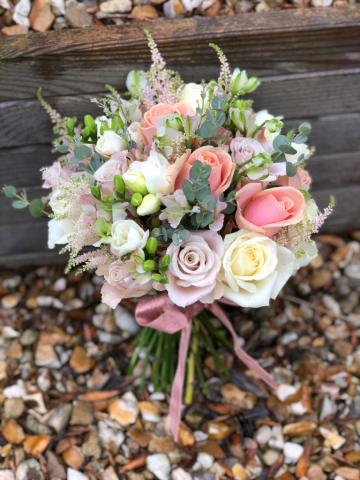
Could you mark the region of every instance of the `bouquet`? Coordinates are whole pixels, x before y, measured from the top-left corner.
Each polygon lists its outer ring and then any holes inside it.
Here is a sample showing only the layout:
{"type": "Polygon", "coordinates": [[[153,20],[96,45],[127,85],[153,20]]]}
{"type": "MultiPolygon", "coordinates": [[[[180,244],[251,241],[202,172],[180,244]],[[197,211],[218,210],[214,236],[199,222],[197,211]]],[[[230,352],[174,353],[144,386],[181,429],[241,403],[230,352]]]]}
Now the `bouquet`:
{"type": "Polygon", "coordinates": [[[82,264],[78,272],[94,268],[103,279],[102,300],[113,309],[124,299],[140,298],[135,317],[143,328],[134,342],[134,349],[129,368],[131,374],[141,350],[145,348],[144,373],[150,355],[154,358],[153,371],[154,389],[164,390],[169,383],[173,385],[170,407],[170,425],[176,439],[180,420],[183,384],[186,372],[185,403],[191,403],[195,372],[207,393],[200,365],[199,343],[213,353],[217,367],[227,373],[226,366],[213,345],[218,342],[234,350],[238,357],[271,387],[275,386],[270,376],[241,349],[236,333],[217,301],[253,308],[269,305],[270,299],[275,299],[293,272],[310,262],[318,253],[312,238],[331,211],[332,204],[321,214],[309,192],[310,178],[303,166],[312,152],[306,143],[311,127],[307,122],[284,135],[281,117],[274,117],[266,111],[254,112],[251,100],[240,98],[258,87],[260,81],[237,68],[232,73],[224,53],[215,45],[210,45],[217,52],[221,65],[219,78],[206,84],[184,83],[177,73],[168,69],[149,33],[145,30],[152,56],[152,64],[149,72],[131,71],[127,76],[128,99],[123,99],[115,89],[107,85],[110,93],[104,98],[91,100],[104,111],[100,117],[85,116],[83,125],[76,125],[76,119],[63,118],[46,103],[39,90],[39,99],[50,114],[57,136],[53,146],[63,155],[51,166],[43,170],[44,188],[52,188],[47,198],[28,201],[25,191],[19,194],[13,186],[4,186],[6,196],[16,198],[12,204],[16,209],[29,206],[32,216],[49,216],[49,248],[64,244],[63,252],[70,252],[69,270],[82,264]],[[212,312],[232,334],[234,346],[209,317],[205,310],[212,312]]]}

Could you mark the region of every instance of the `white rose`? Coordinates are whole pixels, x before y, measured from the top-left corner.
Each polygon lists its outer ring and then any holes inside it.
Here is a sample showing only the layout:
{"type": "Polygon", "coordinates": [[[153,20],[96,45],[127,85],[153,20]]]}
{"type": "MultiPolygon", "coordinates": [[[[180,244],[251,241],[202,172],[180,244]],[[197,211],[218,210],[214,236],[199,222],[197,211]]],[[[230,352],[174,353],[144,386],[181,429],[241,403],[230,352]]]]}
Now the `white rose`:
{"type": "Polygon", "coordinates": [[[55,244],[66,244],[70,239],[70,235],[75,232],[75,227],[74,222],[69,219],[65,219],[59,220],[53,219],[48,222],[48,248],[52,250],[55,246],[55,244]]]}
{"type": "Polygon", "coordinates": [[[291,143],[291,145],[297,152],[295,155],[285,154],[286,161],[287,161],[293,164],[297,163],[299,157],[303,154],[305,159],[309,158],[310,152],[308,146],[305,144],[299,144],[291,143]]]}
{"type": "Polygon", "coordinates": [[[111,130],[106,130],[101,137],[97,140],[96,151],[100,154],[106,157],[110,157],[112,154],[128,149],[125,140],[120,137],[117,133],[111,130]]]}
{"type": "Polygon", "coordinates": [[[138,247],[142,249],[146,247],[145,246],[149,237],[149,230],[145,232],[134,220],[121,220],[113,223],[111,234],[113,239],[110,245],[111,252],[118,257],[131,253],[138,247]]]}
{"type": "MultiPolygon", "coordinates": [[[[202,100],[201,96],[203,89],[202,85],[194,83],[189,83],[182,89],[180,97],[180,101],[185,103],[193,108],[195,113],[197,107],[202,107],[202,100]]],[[[205,106],[209,103],[208,94],[206,94],[205,101],[205,106]]]]}
{"type": "Polygon", "coordinates": [[[131,92],[135,91],[135,93],[138,89],[142,89],[148,85],[148,80],[147,80],[145,72],[142,70],[132,70],[127,74],[126,85],[127,89],[131,92]]]}
{"type": "Polygon", "coordinates": [[[51,198],[49,202],[49,204],[51,207],[54,213],[58,215],[62,215],[68,212],[68,208],[69,208],[68,202],[66,198],[60,198],[65,195],[63,193],[60,189],[56,189],[51,198]]]}
{"type": "Polygon", "coordinates": [[[124,151],[123,153],[119,153],[115,156],[119,158],[117,159],[112,158],[104,163],[94,174],[94,178],[99,182],[113,182],[114,176],[123,174],[124,167],[126,167],[126,152],[124,151]]]}
{"type": "Polygon", "coordinates": [[[243,229],[235,233],[225,236],[224,241],[225,251],[222,262],[223,272],[225,278],[224,285],[224,297],[243,307],[251,307],[256,308],[269,305],[270,298],[276,297],[295,269],[295,258],[293,253],[286,248],[277,244],[269,238],[254,232],[243,229]]]}
{"type": "Polygon", "coordinates": [[[142,114],[140,110],[140,103],[137,99],[130,102],[126,100],[121,99],[118,103],[113,101],[111,103],[110,108],[113,114],[117,112],[124,123],[129,119],[132,122],[137,122],[142,119],[142,114]],[[121,107],[118,112],[119,107],[121,107]]]}
{"type": "Polygon", "coordinates": [[[299,243],[299,247],[305,252],[298,258],[296,258],[295,263],[295,268],[298,269],[306,266],[313,260],[318,256],[318,250],[314,241],[308,242],[303,241],[299,243]]]}
{"type": "MultiPolygon", "coordinates": [[[[170,182],[166,179],[166,173],[167,169],[170,165],[164,156],[152,150],[147,160],[143,162],[135,161],[131,163],[128,170],[124,176],[125,183],[129,177],[134,177],[138,178],[141,177],[145,179],[145,183],[148,193],[162,193],[166,187],[170,186],[170,182]]],[[[130,184],[128,188],[131,188],[130,184]]]]}

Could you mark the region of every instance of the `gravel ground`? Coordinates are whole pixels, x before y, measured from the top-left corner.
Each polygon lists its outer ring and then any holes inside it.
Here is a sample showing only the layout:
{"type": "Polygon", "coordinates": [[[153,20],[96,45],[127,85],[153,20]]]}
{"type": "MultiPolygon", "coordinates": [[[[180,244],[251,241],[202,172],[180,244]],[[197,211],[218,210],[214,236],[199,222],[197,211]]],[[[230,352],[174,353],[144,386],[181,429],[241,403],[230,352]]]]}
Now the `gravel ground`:
{"type": "MultiPolygon", "coordinates": [[[[178,445],[173,442],[167,423],[169,393],[155,392],[149,378],[144,389],[139,388],[143,360],[139,360],[131,378],[126,373],[134,346],[133,341],[137,328],[133,315],[134,304],[126,302],[113,312],[100,302],[100,278],[89,274],[64,276],[62,267],[54,267],[0,272],[0,480],[22,480],[59,479],[86,480],[127,478],[131,480],[213,480],[229,478],[246,479],[360,480],[360,305],[360,231],[356,231],[346,240],[337,236],[319,235],[317,239],[320,254],[309,267],[301,269],[291,280],[280,298],[269,307],[253,310],[227,310],[245,347],[273,376],[280,389],[272,393],[219,344],[218,349],[231,373],[230,380],[215,369],[214,358],[202,349],[203,370],[209,394],[207,399],[196,383],[193,404],[184,408],[178,445]]],[[[146,376],[152,376],[150,364],[146,376]]]]}

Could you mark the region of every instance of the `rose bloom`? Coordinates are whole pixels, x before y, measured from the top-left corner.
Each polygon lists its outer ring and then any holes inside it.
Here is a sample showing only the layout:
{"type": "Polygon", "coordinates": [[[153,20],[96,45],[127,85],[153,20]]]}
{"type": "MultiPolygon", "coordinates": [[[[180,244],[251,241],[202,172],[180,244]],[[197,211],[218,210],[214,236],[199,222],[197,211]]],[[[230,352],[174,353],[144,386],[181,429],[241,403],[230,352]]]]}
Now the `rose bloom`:
{"type": "MultiPolygon", "coordinates": [[[[285,175],[280,175],[274,184],[284,186],[289,186],[295,188],[299,190],[302,189],[307,191],[311,182],[311,178],[307,172],[299,167],[297,167],[297,174],[293,177],[289,177],[285,175]]],[[[277,165],[286,165],[284,161],[284,163],[276,164],[277,165]]]]}
{"type": "Polygon", "coordinates": [[[241,306],[256,308],[269,305],[270,298],[275,299],[278,294],[292,274],[295,268],[295,257],[291,251],[268,238],[257,233],[242,229],[235,233],[226,235],[224,239],[225,252],[222,261],[223,296],[241,306]]]}
{"type": "Polygon", "coordinates": [[[183,190],[182,183],[184,179],[189,179],[190,170],[194,162],[198,160],[211,166],[211,172],[208,180],[211,188],[211,194],[215,193],[220,196],[230,185],[234,171],[235,165],[232,161],[230,155],[224,151],[221,147],[205,146],[199,148],[192,153],[188,149],[185,154],[178,158],[175,163],[168,168],[167,172],[167,176],[170,183],[169,187],[163,192],[166,195],[171,193],[179,189],[183,190]]]}
{"type": "Polygon", "coordinates": [[[306,205],[304,199],[303,194],[293,187],[279,187],[263,190],[260,183],[249,183],[238,191],[237,196],[238,196],[236,218],[236,222],[239,229],[247,229],[270,237],[277,233],[282,227],[299,223],[303,218],[306,205]]]}
{"type": "Polygon", "coordinates": [[[149,237],[149,230],[145,232],[134,220],[119,220],[113,224],[111,234],[113,238],[110,244],[110,249],[113,254],[119,257],[133,252],[138,247],[142,249],[144,248],[149,237]]]}
{"type": "Polygon", "coordinates": [[[241,164],[262,152],[264,152],[263,146],[256,140],[252,138],[241,137],[237,137],[232,140],[230,144],[230,148],[232,153],[231,158],[235,164],[241,164]]]}
{"type": "Polygon", "coordinates": [[[105,159],[109,158],[115,153],[126,150],[127,146],[125,141],[114,131],[110,130],[106,130],[103,134],[98,140],[96,146],[96,151],[105,159]]]}
{"type": "Polygon", "coordinates": [[[221,265],[221,261],[224,251],[223,240],[217,233],[209,231],[202,231],[200,232],[192,232],[188,240],[177,246],[172,242],[168,248],[167,251],[171,258],[168,274],[170,283],[165,285],[168,294],[173,303],[180,307],[185,307],[198,301],[199,300],[204,303],[211,303],[222,296],[222,287],[220,283],[216,281],[221,265]]]}
{"type": "Polygon", "coordinates": [[[147,143],[151,145],[153,141],[153,136],[157,134],[157,129],[155,128],[156,122],[164,117],[177,113],[184,115],[188,113],[195,114],[194,110],[190,106],[183,102],[182,102],[171,105],[163,103],[160,103],[152,107],[149,111],[145,112],[144,117],[140,124],[141,128],[141,132],[146,139],[147,143]]]}
{"type": "Polygon", "coordinates": [[[107,161],[95,172],[94,177],[98,182],[113,182],[114,176],[118,175],[122,176],[127,169],[127,158],[126,160],[127,151],[124,151],[113,154],[110,159],[107,161]]]}
{"type": "Polygon", "coordinates": [[[121,282],[116,285],[111,285],[108,281],[104,284],[101,290],[102,298],[102,302],[109,306],[110,308],[114,309],[119,304],[122,299],[131,298],[137,298],[146,295],[152,288],[153,282],[152,280],[144,284],[140,284],[137,280],[133,280],[130,278],[121,282]]]}

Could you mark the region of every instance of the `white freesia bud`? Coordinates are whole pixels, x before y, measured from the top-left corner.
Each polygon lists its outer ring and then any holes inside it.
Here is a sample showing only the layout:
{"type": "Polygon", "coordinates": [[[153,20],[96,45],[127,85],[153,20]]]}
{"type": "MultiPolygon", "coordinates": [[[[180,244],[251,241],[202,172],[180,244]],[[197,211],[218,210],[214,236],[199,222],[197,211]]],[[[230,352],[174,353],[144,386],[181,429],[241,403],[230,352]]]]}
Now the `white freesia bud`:
{"type": "Polygon", "coordinates": [[[112,225],[111,234],[113,240],[110,244],[111,253],[119,257],[133,252],[137,247],[143,249],[145,246],[149,237],[149,229],[145,232],[134,220],[119,220],[112,225]]]}
{"type": "Polygon", "coordinates": [[[134,93],[143,88],[148,84],[148,81],[143,70],[132,70],[127,74],[126,85],[127,89],[132,93],[134,93]]]}
{"type": "MultiPolygon", "coordinates": [[[[203,86],[195,83],[189,83],[182,89],[180,97],[181,101],[192,107],[195,113],[197,107],[202,107],[202,97],[201,97],[203,90],[203,86]]],[[[205,106],[208,106],[209,101],[208,94],[206,93],[205,102],[205,106]]],[[[204,91],[206,92],[206,87],[204,91]]]]}
{"type": "Polygon", "coordinates": [[[231,80],[231,87],[232,95],[234,95],[238,92],[240,92],[247,82],[248,78],[245,70],[241,72],[239,68],[236,68],[233,73],[231,80]]]}
{"type": "Polygon", "coordinates": [[[95,123],[97,127],[97,137],[100,137],[101,135],[100,131],[101,129],[101,124],[104,123],[110,127],[111,127],[111,119],[109,119],[104,115],[95,118],[95,123]]]}
{"type": "Polygon", "coordinates": [[[68,206],[68,202],[64,197],[63,199],[64,195],[63,193],[60,189],[56,189],[51,198],[49,202],[49,204],[55,214],[62,215],[68,212],[69,204],[68,206]]]}
{"type": "Polygon", "coordinates": [[[127,146],[125,140],[120,137],[117,133],[111,130],[106,130],[103,134],[99,139],[96,146],[96,151],[100,154],[106,157],[109,157],[115,153],[126,150],[127,146]]]}
{"type": "Polygon", "coordinates": [[[131,170],[131,166],[135,163],[142,163],[140,162],[133,162],[127,172],[123,175],[123,179],[127,187],[135,193],[139,193],[144,196],[148,193],[147,187],[146,186],[146,182],[141,170],[137,170],[133,167],[131,170]]]}
{"type": "Polygon", "coordinates": [[[142,202],[141,204],[137,209],[137,214],[140,216],[149,215],[156,212],[160,209],[161,204],[162,204],[155,194],[149,194],[144,197],[142,202]]]}

